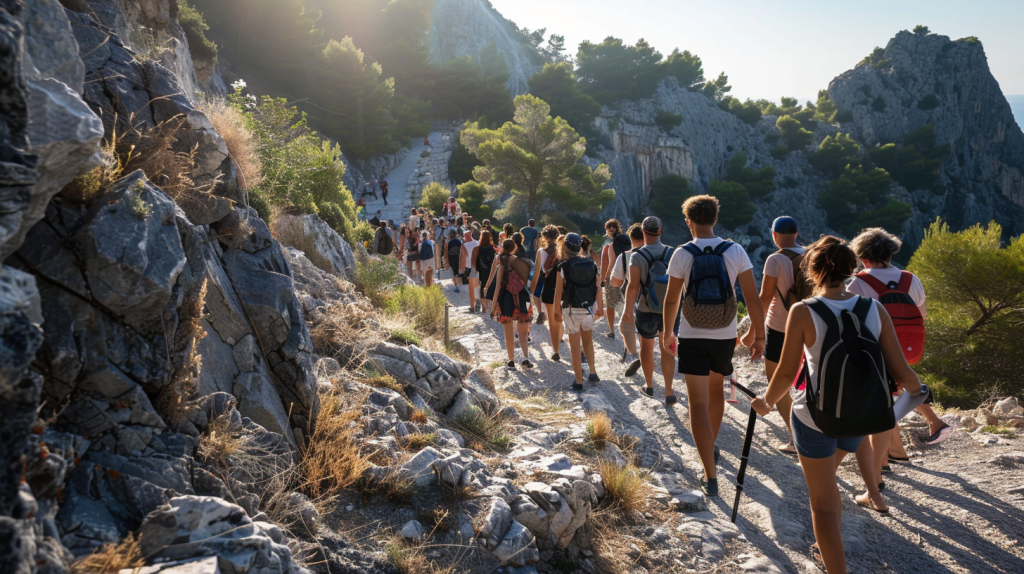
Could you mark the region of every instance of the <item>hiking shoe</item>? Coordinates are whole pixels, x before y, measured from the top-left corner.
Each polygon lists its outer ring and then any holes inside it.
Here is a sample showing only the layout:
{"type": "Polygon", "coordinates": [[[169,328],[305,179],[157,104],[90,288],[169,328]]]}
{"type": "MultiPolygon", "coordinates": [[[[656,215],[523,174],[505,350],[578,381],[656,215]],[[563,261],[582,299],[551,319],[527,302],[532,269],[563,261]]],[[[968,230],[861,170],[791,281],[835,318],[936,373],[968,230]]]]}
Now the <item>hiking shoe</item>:
{"type": "Polygon", "coordinates": [[[629,355],[628,350],[624,348],[620,360],[621,363],[625,363],[629,355]]]}
{"type": "Polygon", "coordinates": [[[626,361],[630,363],[627,367],[625,371],[625,377],[631,377],[636,374],[640,367],[641,363],[638,354],[631,354],[627,356],[626,361]]]}
{"type": "Polygon", "coordinates": [[[718,483],[717,478],[713,479],[708,479],[700,478],[699,483],[700,487],[706,496],[710,497],[714,497],[718,495],[718,483]]]}
{"type": "Polygon", "coordinates": [[[949,425],[945,425],[936,432],[924,440],[925,444],[934,445],[942,442],[949,437],[953,429],[949,425]]]}
{"type": "Polygon", "coordinates": [[[597,383],[601,381],[600,377],[595,373],[590,373],[588,377],[588,381],[592,383],[597,383]]]}
{"type": "Polygon", "coordinates": [[[647,396],[652,397],[654,396],[654,391],[653,387],[646,387],[646,386],[642,388],[643,391],[647,396]]]}
{"type": "Polygon", "coordinates": [[[606,332],[605,336],[610,339],[614,341],[615,337],[614,331],[611,331],[607,333],[606,332]]]}
{"type": "Polygon", "coordinates": [[[539,324],[544,324],[546,320],[546,313],[544,312],[540,312],[537,317],[536,322],[536,324],[541,325],[539,324]]]}
{"type": "Polygon", "coordinates": [[[574,381],[570,390],[579,392],[584,390],[583,384],[580,382],[576,382],[574,381]]]}
{"type": "Polygon", "coordinates": [[[560,355],[556,352],[551,356],[551,360],[555,362],[560,362],[560,355]]]}
{"type": "Polygon", "coordinates": [[[514,360],[509,360],[506,364],[505,366],[510,369],[514,369],[516,368],[516,364],[514,360]]]}
{"type": "Polygon", "coordinates": [[[525,368],[533,368],[534,364],[528,359],[524,359],[521,363],[521,366],[525,368]]]}
{"type": "Polygon", "coordinates": [[[678,403],[676,396],[674,394],[672,395],[667,395],[665,399],[666,405],[667,406],[672,406],[678,403]]]}
{"type": "Polygon", "coordinates": [[[460,288],[456,287],[454,289],[455,294],[456,293],[461,293],[461,292],[460,288]]]}

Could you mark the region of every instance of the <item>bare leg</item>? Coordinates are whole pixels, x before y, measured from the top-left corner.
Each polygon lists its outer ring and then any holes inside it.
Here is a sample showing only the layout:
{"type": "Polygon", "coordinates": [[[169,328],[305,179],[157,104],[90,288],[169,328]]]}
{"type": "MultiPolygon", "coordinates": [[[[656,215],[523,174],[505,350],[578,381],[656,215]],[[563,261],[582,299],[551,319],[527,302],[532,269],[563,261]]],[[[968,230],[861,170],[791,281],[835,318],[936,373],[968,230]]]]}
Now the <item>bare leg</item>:
{"type": "Polygon", "coordinates": [[[520,346],[523,352],[524,359],[529,359],[529,335],[530,321],[520,321],[516,323],[518,328],[520,346]]]}
{"type": "Polygon", "coordinates": [[[656,341],[655,339],[647,339],[640,337],[640,353],[641,367],[647,388],[653,388],[654,362],[654,348],[656,341]]]}
{"type": "Polygon", "coordinates": [[[553,349],[553,353],[558,354],[560,347],[563,331],[563,326],[561,322],[555,320],[555,311],[554,304],[544,304],[547,310],[547,314],[550,338],[551,345],[553,349]]]}
{"type": "MultiPolygon", "coordinates": [[[[788,393],[776,404],[777,408],[787,427],[790,437],[790,444],[793,440],[791,422],[791,415],[793,404],[792,396],[788,393]]],[[[778,364],[765,359],[766,375],[770,382],[777,368],[778,364]]]]}
{"type": "Polygon", "coordinates": [[[715,438],[709,410],[710,404],[710,380],[708,376],[687,375],[683,376],[686,384],[690,418],[690,427],[704,470],[706,479],[713,479],[717,477],[713,454],[715,438]]]}
{"type": "Polygon", "coordinates": [[[478,279],[470,277],[469,282],[469,306],[472,311],[475,307],[476,299],[476,295],[475,291],[479,283],[478,279]]]}
{"type": "Polygon", "coordinates": [[[835,479],[836,455],[825,458],[814,459],[799,455],[800,463],[809,490],[813,527],[817,544],[827,571],[831,574],[847,574],[845,555],[840,526],[841,516],[841,499],[837,483],[835,479]]]}
{"type": "Polygon", "coordinates": [[[658,333],[658,344],[661,351],[661,365],[665,388],[665,396],[667,397],[674,394],[673,388],[674,376],[676,368],[676,356],[666,351],[662,346],[661,332],[658,333]]]}
{"type": "Polygon", "coordinates": [[[709,402],[709,414],[714,440],[713,444],[717,442],[717,438],[723,421],[725,404],[724,387],[724,376],[715,372],[711,372],[709,378],[709,389],[710,393],[709,402]]]}
{"type": "Polygon", "coordinates": [[[614,306],[607,306],[605,310],[605,315],[607,320],[608,326],[608,330],[609,334],[614,334],[615,316],[615,310],[614,306]]]}
{"type": "Polygon", "coordinates": [[[513,326],[512,322],[510,321],[503,324],[504,336],[506,349],[509,361],[513,361],[514,359],[515,344],[513,326]]]}
{"type": "Polygon", "coordinates": [[[635,323],[631,322],[623,322],[619,324],[619,329],[623,339],[626,350],[630,354],[637,354],[637,344],[636,339],[637,339],[635,323]]]}
{"type": "Polygon", "coordinates": [[[582,346],[587,358],[589,367],[591,373],[595,373],[597,363],[594,349],[593,336],[593,331],[581,331],[582,341],[582,346]]]}
{"type": "Polygon", "coordinates": [[[906,451],[902,441],[899,424],[898,424],[890,431],[889,448],[888,453],[896,457],[905,458],[910,457],[906,451]]]}
{"type": "Polygon", "coordinates": [[[425,285],[428,287],[432,286],[433,284],[434,269],[428,269],[425,274],[425,285]]]}
{"type": "Polygon", "coordinates": [[[937,432],[942,428],[947,425],[935,412],[931,405],[926,404],[922,404],[915,409],[925,417],[929,425],[930,434],[933,434],[937,432]]]}
{"type": "Polygon", "coordinates": [[[869,485],[873,482],[876,488],[878,484],[882,482],[881,469],[886,464],[889,444],[890,432],[885,432],[869,436],[870,448],[872,452],[873,462],[872,474],[870,476],[863,476],[865,483],[869,485]]]}
{"type": "Polygon", "coordinates": [[[879,490],[879,484],[881,480],[876,481],[867,479],[875,474],[875,467],[874,446],[870,438],[867,440],[862,440],[860,448],[856,451],[856,458],[858,466],[862,475],[865,479],[867,492],[854,498],[861,504],[868,504],[877,510],[887,510],[887,506],[879,490]]]}
{"type": "Polygon", "coordinates": [[[582,374],[581,345],[581,333],[576,333],[574,334],[569,334],[569,339],[571,359],[576,382],[581,384],[583,379],[582,374]]]}

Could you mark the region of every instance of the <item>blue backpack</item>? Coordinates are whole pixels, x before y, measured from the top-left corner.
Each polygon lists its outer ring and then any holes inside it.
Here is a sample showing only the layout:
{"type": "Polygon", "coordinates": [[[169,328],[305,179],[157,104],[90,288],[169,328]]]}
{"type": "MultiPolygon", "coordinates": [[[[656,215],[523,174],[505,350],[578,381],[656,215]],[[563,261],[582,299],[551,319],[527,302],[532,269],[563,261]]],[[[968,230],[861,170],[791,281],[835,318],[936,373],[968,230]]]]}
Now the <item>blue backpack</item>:
{"type": "Polygon", "coordinates": [[[433,242],[429,240],[423,242],[422,240],[419,253],[421,261],[431,261],[434,257],[433,242]]]}
{"type": "Polygon", "coordinates": [[[651,312],[659,314],[663,313],[669,279],[668,270],[669,262],[676,248],[666,247],[661,256],[656,259],[644,248],[640,248],[634,251],[634,256],[639,255],[646,261],[648,272],[646,278],[641,277],[641,294],[651,312]]]}
{"type": "Polygon", "coordinates": [[[716,329],[729,326],[737,317],[737,301],[724,259],[725,252],[735,244],[730,241],[724,241],[713,249],[709,246],[702,249],[692,242],[681,247],[693,256],[693,261],[682,307],[683,316],[691,327],[701,329],[716,329]]]}

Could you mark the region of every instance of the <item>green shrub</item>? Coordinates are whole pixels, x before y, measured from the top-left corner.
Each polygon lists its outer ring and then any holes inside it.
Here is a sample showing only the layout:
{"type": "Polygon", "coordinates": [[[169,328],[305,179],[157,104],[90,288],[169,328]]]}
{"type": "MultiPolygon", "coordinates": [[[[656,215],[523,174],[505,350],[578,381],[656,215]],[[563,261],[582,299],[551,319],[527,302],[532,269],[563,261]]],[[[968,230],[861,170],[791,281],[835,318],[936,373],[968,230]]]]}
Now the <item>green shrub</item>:
{"type": "Polygon", "coordinates": [[[683,202],[693,194],[687,179],[677,175],[667,175],[652,181],[652,199],[650,207],[657,215],[668,220],[683,220],[681,208],[683,202]]]}
{"type": "Polygon", "coordinates": [[[719,103],[719,107],[737,116],[740,120],[749,125],[756,125],[762,116],[762,111],[755,102],[749,100],[743,102],[736,98],[728,96],[719,103]]]}
{"type": "Polygon", "coordinates": [[[451,195],[448,189],[437,182],[432,182],[423,189],[419,205],[428,209],[436,216],[442,212],[443,206],[451,195]]]}
{"type": "Polygon", "coordinates": [[[217,45],[205,36],[209,28],[202,14],[185,0],[177,0],[178,12],[178,21],[185,33],[189,46],[189,51],[193,59],[215,63],[217,59],[217,45]]]}
{"type": "Polygon", "coordinates": [[[779,117],[776,124],[782,138],[786,143],[790,150],[796,151],[805,148],[811,141],[813,137],[813,133],[804,128],[799,120],[788,115],[779,117]]]}
{"type": "Polygon", "coordinates": [[[918,25],[913,29],[913,33],[919,35],[926,35],[930,34],[930,29],[926,26],[922,25],[918,25]]]}
{"type": "Polygon", "coordinates": [[[788,156],[790,150],[787,145],[782,145],[776,146],[770,149],[770,153],[772,157],[778,160],[785,160],[788,156]]]}
{"type": "Polygon", "coordinates": [[[833,101],[831,100],[827,90],[819,90],[817,102],[815,108],[815,112],[814,119],[820,121],[830,123],[834,122],[837,113],[837,109],[833,101]]]}
{"type": "Polygon", "coordinates": [[[475,220],[480,221],[484,219],[489,219],[493,214],[493,207],[484,203],[486,199],[486,187],[484,184],[471,180],[457,186],[458,193],[458,197],[457,201],[460,205],[462,211],[472,216],[475,220]]]}
{"type": "Polygon", "coordinates": [[[726,163],[726,180],[742,184],[751,199],[759,199],[771,193],[775,188],[774,179],[777,173],[773,167],[767,166],[757,170],[746,167],[748,157],[745,152],[740,151],[735,154],[726,163]]]}
{"type": "Polygon", "coordinates": [[[884,58],[885,50],[882,48],[876,46],[872,52],[865,59],[860,62],[860,64],[864,64],[871,65],[879,69],[883,68],[890,63],[891,59],[884,58]]]}
{"type": "Polygon", "coordinates": [[[810,163],[817,169],[835,177],[839,175],[846,167],[851,165],[856,166],[860,164],[861,146],[847,134],[838,133],[835,137],[827,136],[820,144],[818,150],[810,154],[808,158],[810,163]]]}
{"type": "Polygon", "coordinates": [[[465,437],[467,444],[480,450],[507,450],[515,441],[509,432],[507,424],[497,415],[488,415],[476,406],[470,408],[453,421],[455,428],[465,437]]]}
{"type": "Polygon", "coordinates": [[[1013,238],[1006,246],[1002,241],[1003,229],[993,221],[985,229],[979,224],[960,232],[952,232],[946,223],[935,222],[926,232],[921,245],[910,260],[909,269],[919,276],[927,294],[928,312],[926,320],[927,336],[924,359],[917,368],[935,388],[937,398],[945,404],[972,408],[994,391],[1001,395],[1021,396],[1024,392],[1024,353],[1019,352],[1018,343],[1024,336],[1024,323],[1021,319],[1024,297],[1024,237],[1013,238]]]}
{"type": "Polygon", "coordinates": [[[717,198],[720,202],[719,223],[729,229],[734,230],[750,222],[756,210],[748,195],[746,188],[740,183],[729,181],[716,181],[711,182],[709,193],[717,198]]]}
{"type": "Polygon", "coordinates": [[[663,131],[670,132],[676,127],[682,124],[683,118],[681,114],[677,114],[661,111],[656,114],[655,121],[656,125],[663,131]]]}
{"type": "Polygon", "coordinates": [[[403,344],[407,345],[412,344],[419,346],[422,346],[422,340],[418,334],[412,329],[400,327],[393,329],[390,334],[390,340],[397,344],[403,344]]]}
{"type": "Polygon", "coordinates": [[[869,150],[869,156],[874,163],[889,172],[895,180],[912,191],[920,189],[929,189],[938,194],[945,193],[939,175],[942,158],[949,153],[949,145],[936,146],[936,133],[933,124],[928,124],[906,135],[902,146],[891,143],[869,150]]]}
{"type": "Polygon", "coordinates": [[[385,307],[389,313],[400,315],[411,319],[418,333],[436,334],[443,331],[444,323],[444,310],[447,300],[439,284],[428,287],[417,285],[401,285],[388,295],[385,307]]]}
{"type": "Polygon", "coordinates": [[[370,257],[356,262],[356,285],[371,301],[374,306],[385,307],[388,302],[389,295],[393,289],[402,282],[403,275],[399,263],[395,258],[389,257],[376,258],[370,257]]]}

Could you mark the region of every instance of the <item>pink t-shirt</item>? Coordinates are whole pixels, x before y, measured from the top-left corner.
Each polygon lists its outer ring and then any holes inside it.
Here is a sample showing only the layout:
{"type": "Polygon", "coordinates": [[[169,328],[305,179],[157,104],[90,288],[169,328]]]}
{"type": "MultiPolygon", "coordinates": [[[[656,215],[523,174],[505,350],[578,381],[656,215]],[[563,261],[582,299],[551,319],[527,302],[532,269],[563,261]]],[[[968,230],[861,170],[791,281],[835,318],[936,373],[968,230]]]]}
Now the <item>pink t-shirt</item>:
{"type": "MultiPolygon", "coordinates": [[[[780,332],[785,332],[788,316],[788,312],[779,293],[786,294],[794,285],[794,271],[792,261],[783,253],[774,253],[767,258],[764,269],[764,276],[777,277],[777,287],[767,312],[766,324],[768,328],[780,332]]],[[[805,249],[801,247],[785,248],[800,254],[804,253],[805,249]]]]}

